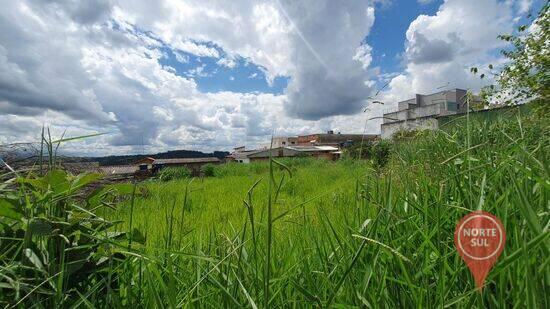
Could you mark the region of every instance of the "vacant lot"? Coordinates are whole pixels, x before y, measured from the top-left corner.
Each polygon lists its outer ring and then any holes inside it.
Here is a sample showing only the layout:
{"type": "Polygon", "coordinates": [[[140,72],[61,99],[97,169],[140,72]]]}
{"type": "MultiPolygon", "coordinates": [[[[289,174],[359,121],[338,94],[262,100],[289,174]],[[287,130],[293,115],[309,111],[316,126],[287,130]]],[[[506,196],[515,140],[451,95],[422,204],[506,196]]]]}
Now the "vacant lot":
{"type": "Polygon", "coordinates": [[[547,306],[549,271],[547,226],[549,193],[548,172],[548,127],[538,118],[513,114],[491,122],[471,121],[468,135],[465,120],[459,120],[439,132],[423,132],[395,143],[390,154],[390,162],[384,166],[349,160],[334,162],[299,159],[272,164],[271,170],[268,162],[245,165],[228,165],[217,168],[215,177],[147,184],[148,194],[135,200],[133,210],[129,202],[112,214],[112,218],[123,220],[127,230],[132,216],[132,225],[146,234],[146,253],[158,259],[154,269],[162,274],[163,282],[148,281],[145,299],[151,301],[155,292],[176,304],[246,306],[276,305],[281,306],[331,305],[342,306],[475,306],[482,307],[501,304],[547,306]],[[453,235],[456,222],[469,211],[477,209],[488,211],[503,219],[508,235],[507,246],[497,265],[490,274],[483,295],[476,293],[471,275],[454,248],[453,235]]]}
{"type": "Polygon", "coordinates": [[[118,191],[129,195],[123,199],[111,197],[109,191],[95,191],[84,201],[76,192],[95,176],[75,177],[54,170],[41,179],[31,175],[21,178],[19,191],[5,191],[0,200],[9,212],[3,212],[2,273],[0,300],[3,304],[39,304],[46,307],[54,306],[239,307],[429,307],[549,307],[550,274],[549,203],[550,198],[548,112],[525,113],[511,108],[494,119],[455,119],[439,131],[404,134],[382,151],[380,145],[364,145],[369,160],[344,159],[337,162],[303,159],[217,166],[212,177],[164,182],[157,180],[119,187],[118,191]],[[455,250],[453,240],[455,225],[461,217],[476,209],[483,209],[501,218],[507,233],[506,247],[498,262],[489,275],[483,293],[478,293],[468,269],[455,250]],[[27,210],[16,210],[26,202],[27,210]],[[114,225],[100,218],[120,222],[114,225]]]}

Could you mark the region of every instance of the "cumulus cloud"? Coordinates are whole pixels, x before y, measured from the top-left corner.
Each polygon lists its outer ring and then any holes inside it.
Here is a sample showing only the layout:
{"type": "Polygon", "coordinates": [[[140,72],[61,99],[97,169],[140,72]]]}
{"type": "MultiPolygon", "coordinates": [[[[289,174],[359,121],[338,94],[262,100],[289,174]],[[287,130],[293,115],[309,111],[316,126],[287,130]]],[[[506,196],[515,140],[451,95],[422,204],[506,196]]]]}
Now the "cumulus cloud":
{"type": "MultiPolygon", "coordinates": [[[[375,69],[371,68],[372,49],[365,41],[374,22],[374,1],[353,0],[338,3],[328,0],[307,1],[273,0],[176,0],[152,1],[114,0],[81,1],[59,0],[51,1],[26,0],[3,2],[0,20],[0,143],[35,140],[43,124],[50,125],[55,134],[79,135],[102,131],[110,134],[81,142],[69,150],[82,154],[103,154],[183,148],[207,150],[229,149],[236,144],[256,145],[265,143],[271,135],[299,134],[332,130],[346,132],[378,132],[380,119],[367,120],[382,113],[382,107],[374,106],[366,113],[359,112],[372,92],[375,69]],[[289,85],[283,94],[222,92],[202,93],[194,79],[206,76],[206,61],[182,74],[160,61],[166,59],[167,49],[173,53],[177,62],[188,65],[191,57],[205,57],[228,69],[236,69],[238,59],[257,65],[270,83],[278,76],[290,77],[289,85]]],[[[468,65],[494,61],[493,51],[501,46],[495,35],[511,29],[512,7],[518,5],[494,0],[447,0],[434,16],[419,16],[408,28],[404,57],[407,66],[404,71],[380,76],[390,81],[389,90],[382,95],[388,100],[418,92],[430,92],[434,86],[449,81],[456,87],[476,87],[480,82],[468,74],[468,65]]],[[[248,78],[260,78],[261,74],[252,73],[248,78]]]]}
{"type": "MultiPolygon", "coordinates": [[[[319,1],[234,1],[230,2],[213,0],[207,1],[188,0],[163,6],[160,14],[153,16],[142,14],[149,7],[140,7],[123,1],[121,15],[128,20],[136,22],[158,34],[161,39],[180,49],[182,42],[187,42],[191,37],[215,43],[231,54],[237,54],[247,58],[264,68],[269,82],[276,76],[290,76],[291,80],[287,92],[288,98],[285,111],[290,117],[309,119],[318,119],[334,115],[355,113],[364,103],[364,99],[372,90],[364,84],[369,78],[367,68],[370,62],[370,47],[362,42],[369,31],[374,21],[374,13],[373,2],[355,0],[341,3],[327,0],[319,1]]],[[[234,63],[225,59],[220,59],[219,64],[231,67],[234,63]]]]}
{"type": "Polygon", "coordinates": [[[221,66],[223,66],[231,69],[236,67],[237,63],[236,64],[235,60],[227,58],[221,58],[215,63],[221,66]]]}
{"type": "Polygon", "coordinates": [[[491,80],[481,80],[476,76],[472,75],[469,70],[471,66],[483,66],[500,61],[498,50],[506,45],[496,37],[500,34],[512,32],[514,23],[513,4],[509,2],[503,2],[495,0],[446,0],[434,16],[420,15],[411,23],[406,33],[406,38],[404,58],[406,62],[404,71],[390,80],[389,90],[383,93],[383,99],[390,102],[406,99],[417,93],[429,93],[437,91],[437,87],[448,84],[449,87],[476,90],[491,80]]]}
{"type": "MultiPolygon", "coordinates": [[[[363,41],[374,21],[374,10],[365,1],[352,1],[343,5],[337,5],[331,1],[294,3],[290,1],[244,1],[199,0],[150,2],[117,0],[79,1],[59,0],[47,2],[28,0],[6,3],[0,13],[0,24],[4,31],[0,32],[0,111],[4,116],[18,121],[4,121],[3,130],[16,132],[13,123],[32,122],[34,126],[27,125],[28,130],[35,130],[45,123],[57,127],[59,123],[69,124],[75,133],[93,130],[111,133],[99,139],[105,146],[95,148],[105,150],[106,145],[119,149],[178,146],[216,148],[247,140],[254,144],[276,130],[296,133],[330,129],[335,117],[318,122],[308,120],[355,112],[363,105],[362,100],[371,90],[366,86],[371,49],[363,41]],[[180,63],[189,63],[189,56],[219,58],[217,65],[231,69],[236,67],[236,55],[258,65],[270,83],[277,76],[291,76],[291,81],[287,93],[282,95],[225,93],[205,94],[199,91],[193,78],[206,76],[204,63],[180,76],[173,67],[159,65],[167,47],[180,63]]],[[[17,138],[22,140],[35,135],[18,132],[17,138]]]]}
{"type": "Polygon", "coordinates": [[[279,7],[292,26],[292,31],[290,36],[293,48],[291,52],[291,59],[295,59],[294,70],[287,90],[288,100],[285,106],[287,114],[292,117],[307,119],[319,119],[329,116],[356,113],[365,103],[365,99],[372,90],[364,83],[369,79],[368,71],[364,69],[370,61],[370,47],[364,45],[358,50],[361,42],[368,33],[374,21],[374,8],[364,1],[352,1],[340,2],[311,0],[313,1],[281,1],[279,7]]]}
{"type": "Polygon", "coordinates": [[[458,50],[462,48],[463,45],[458,36],[453,32],[448,35],[449,39],[448,41],[436,38],[430,39],[423,34],[418,32],[413,32],[410,39],[407,43],[406,53],[408,60],[415,64],[430,63],[438,63],[452,60],[458,50]]]}
{"type": "Polygon", "coordinates": [[[533,4],[533,0],[519,0],[517,3],[518,9],[518,13],[520,14],[524,14],[528,12],[531,8],[533,4]]]}
{"type": "Polygon", "coordinates": [[[196,56],[202,57],[206,57],[219,58],[219,53],[216,49],[212,47],[208,47],[207,45],[194,42],[190,40],[185,40],[187,41],[180,42],[174,45],[176,47],[180,50],[196,56]]]}

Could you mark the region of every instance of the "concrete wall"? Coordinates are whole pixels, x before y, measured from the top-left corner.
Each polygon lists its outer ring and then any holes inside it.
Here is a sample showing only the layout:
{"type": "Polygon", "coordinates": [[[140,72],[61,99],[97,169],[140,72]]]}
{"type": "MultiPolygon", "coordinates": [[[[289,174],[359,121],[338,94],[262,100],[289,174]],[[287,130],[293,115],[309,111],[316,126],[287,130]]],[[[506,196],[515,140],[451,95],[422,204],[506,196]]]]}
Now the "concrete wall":
{"type": "Polygon", "coordinates": [[[408,116],[408,110],[400,110],[402,111],[398,111],[390,113],[384,114],[383,123],[390,123],[399,121],[403,121],[407,120],[408,116]]]}
{"type": "Polygon", "coordinates": [[[358,142],[362,140],[373,140],[377,138],[377,135],[345,134],[340,134],[316,134],[310,135],[298,136],[298,145],[323,145],[335,145],[349,141],[358,142]]]}
{"type": "Polygon", "coordinates": [[[440,114],[442,107],[440,103],[435,103],[437,104],[433,104],[419,107],[408,110],[407,120],[408,119],[417,118],[430,116],[434,116],[440,114]]]}
{"type": "Polygon", "coordinates": [[[414,99],[405,100],[398,103],[398,111],[396,111],[384,114],[381,138],[387,138],[400,129],[434,128],[433,121],[428,121],[424,118],[430,117],[434,118],[438,116],[446,116],[464,112],[466,108],[463,103],[466,90],[454,89],[427,95],[416,94],[414,99]]]}
{"type": "Polygon", "coordinates": [[[253,160],[259,158],[269,158],[271,151],[271,156],[274,157],[281,157],[294,156],[298,153],[297,151],[286,148],[278,147],[280,148],[275,148],[269,149],[256,153],[250,155],[247,157],[253,160]]]}
{"type": "MultiPolygon", "coordinates": [[[[296,137],[275,137],[272,142],[272,146],[271,148],[276,148],[288,146],[297,145],[298,143],[298,138],[296,137]]],[[[269,145],[265,148],[270,148],[269,145]]]]}
{"type": "Polygon", "coordinates": [[[392,135],[401,130],[427,129],[438,129],[438,120],[434,117],[426,117],[424,118],[418,118],[410,120],[390,123],[382,124],[381,131],[381,138],[386,139],[391,138],[392,135]]]}
{"type": "Polygon", "coordinates": [[[400,111],[408,109],[408,108],[416,106],[416,99],[409,99],[409,100],[398,102],[398,110],[400,111]]]}

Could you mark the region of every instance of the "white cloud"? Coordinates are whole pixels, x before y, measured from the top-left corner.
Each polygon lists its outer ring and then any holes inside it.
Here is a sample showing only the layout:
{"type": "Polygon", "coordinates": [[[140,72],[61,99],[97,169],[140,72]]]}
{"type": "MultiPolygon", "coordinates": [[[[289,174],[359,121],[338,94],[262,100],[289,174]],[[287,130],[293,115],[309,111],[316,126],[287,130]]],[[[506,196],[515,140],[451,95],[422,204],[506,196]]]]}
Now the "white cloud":
{"type": "Polygon", "coordinates": [[[519,0],[517,1],[518,13],[520,14],[524,14],[528,12],[531,8],[533,4],[533,0],[519,0]]]}
{"type": "Polygon", "coordinates": [[[227,58],[221,58],[216,62],[219,66],[223,66],[231,69],[235,68],[237,64],[235,60],[227,58]]]}
{"type": "MultiPolygon", "coordinates": [[[[0,143],[36,140],[42,124],[51,125],[55,135],[66,129],[70,136],[104,131],[110,134],[67,146],[69,151],[84,153],[130,153],[143,148],[147,151],[181,148],[208,150],[229,149],[236,144],[256,145],[265,143],[271,134],[297,134],[326,131],[361,132],[365,127],[365,121],[380,114],[383,107],[374,106],[366,113],[359,113],[374,86],[371,47],[363,43],[374,22],[373,2],[356,0],[339,3],[328,0],[313,1],[267,0],[249,1],[191,0],[138,1],[122,0],[83,2],[25,0],[5,2],[0,13],[0,106],[0,143]],[[201,93],[194,78],[207,76],[204,62],[180,77],[173,68],[159,64],[169,47],[180,63],[189,63],[189,54],[217,59],[218,65],[236,69],[236,58],[258,65],[270,83],[277,76],[290,76],[290,84],[284,95],[227,92],[201,93]]],[[[385,74],[380,78],[391,81],[389,91],[384,93],[385,101],[416,92],[429,92],[436,86],[449,81],[456,87],[479,87],[479,80],[468,73],[469,66],[495,60],[494,50],[502,46],[495,36],[512,28],[511,4],[488,0],[447,0],[435,16],[419,16],[408,28],[405,56],[406,69],[398,74],[385,74]]],[[[379,119],[366,121],[366,132],[378,132],[379,119]]],[[[257,72],[248,78],[258,78],[257,72]]]]}
{"type": "Polygon", "coordinates": [[[372,56],[371,55],[372,49],[369,45],[365,44],[363,44],[356,49],[356,52],[354,56],[353,55],[353,60],[355,60],[359,61],[362,65],[363,69],[364,69],[368,68],[372,60],[372,56]]]}
{"type": "Polygon", "coordinates": [[[187,71],[185,74],[190,77],[207,77],[208,75],[208,73],[204,72],[204,70],[206,66],[206,64],[201,64],[203,65],[198,66],[195,68],[187,71]]]}
{"type": "Polygon", "coordinates": [[[201,57],[206,57],[219,58],[219,53],[216,49],[203,44],[199,44],[190,40],[185,40],[187,41],[179,42],[173,44],[174,47],[182,51],[201,57]]]}
{"type": "MultiPolygon", "coordinates": [[[[229,5],[228,14],[208,8],[212,3],[194,13],[207,18],[222,20],[223,28],[213,24],[213,36],[201,35],[210,32],[180,33],[180,24],[154,26],[166,19],[176,18],[164,7],[183,4],[168,2],[160,6],[151,6],[147,3],[135,3],[135,10],[123,10],[123,3],[97,11],[97,7],[61,2],[40,3],[34,2],[9,2],[0,13],[0,23],[5,31],[0,32],[0,143],[19,141],[36,141],[42,125],[50,126],[54,135],[59,135],[66,129],[69,136],[101,132],[109,134],[65,146],[68,152],[83,154],[104,154],[137,152],[141,150],[156,151],[172,148],[190,148],[206,150],[228,149],[235,144],[244,143],[252,146],[264,143],[272,132],[293,134],[328,130],[338,123],[342,123],[340,130],[349,132],[352,128],[339,117],[331,117],[322,121],[297,120],[286,116],[285,106],[288,96],[257,93],[245,94],[228,92],[201,94],[193,78],[206,75],[204,64],[188,72],[188,77],[177,76],[173,68],[159,64],[159,60],[165,56],[161,39],[166,39],[176,56],[176,60],[185,63],[190,59],[183,52],[204,56],[219,57],[219,51],[212,46],[200,43],[208,40],[227,49],[227,55],[238,55],[237,50],[252,61],[262,65],[266,73],[272,76],[296,72],[295,65],[290,57],[307,56],[296,39],[274,3],[229,5]],[[238,16],[243,7],[249,15],[238,16]],[[300,50],[292,55],[288,52],[296,48],[300,50]],[[149,29],[145,20],[152,17],[149,29]],[[232,29],[225,22],[238,27],[232,29]],[[220,39],[233,36],[233,40],[220,39]]],[[[352,44],[344,50],[350,58],[342,63],[342,70],[351,66],[353,54],[366,30],[355,30],[352,44]]],[[[331,64],[337,63],[337,56],[322,55],[331,64]]],[[[222,65],[233,66],[232,57],[222,59],[222,65]]],[[[331,73],[346,77],[340,70],[331,73]]],[[[182,7],[181,15],[191,14],[182,7]]],[[[317,49],[325,46],[312,41],[317,49]]],[[[302,25],[304,30],[314,25],[302,25]]]]}
{"type": "Polygon", "coordinates": [[[355,60],[359,59],[365,64],[369,61],[368,48],[365,44],[360,49],[359,58],[357,50],[365,36],[369,33],[374,21],[374,8],[364,1],[347,1],[343,3],[338,3],[329,0],[323,1],[281,1],[281,10],[292,25],[291,42],[293,47],[291,53],[295,69],[287,89],[288,99],[285,105],[287,115],[294,117],[313,120],[335,115],[352,114],[360,110],[365,103],[365,99],[373,90],[365,85],[370,74],[355,60]]]}
{"type": "MultiPolygon", "coordinates": [[[[263,67],[269,84],[277,76],[291,76],[285,112],[294,117],[313,119],[356,112],[363,104],[362,100],[372,90],[364,84],[369,77],[368,71],[361,68],[355,59],[365,67],[370,63],[370,50],[367,44],[358,49],[374,22],[373,1],[352,0],[341,3],[327,0],[315,1],[262,0],[258,1],[187,0],[183,1],[166,1],[162,6],[155,8],[155,14],[147,14],[152,10],[148,4],[136,5],[134,1],[122,1],[118,4],[121,8],[120,18],[139,24],[176,48],[191,38],[196,40],[213,42],[232,55],[240,55],[263,67]]],[[[219,64],[228,64],[224,59],[219,64]]]]}
{"type": "Polygon", "coordinates": [[[420,15],[411,23],[406,33],[406,47],[404,56],[406,63],[406,69],[397,76],[393,77],[390,83],[389,90],[383,93],[384,100],[394,102],[411,97],[415,93],[431,93],[437,91],[436,87],[448,84],[453,88],[466,88],[476,91],[483,85],[489,82],[489,79],[482,80],[470,73],[470,66],[484,66],[489,63],[499,62],[500,56],[498,50],[506,45],[496,37],[500,34],[511,32],[514,25],[512,3],[493,0],[446,0],[434,16],[420,15]]]}
{"type": "Polygon", "coordinates": [[[181,63],[188,63],[189,61],[189,56],[187,56],[187,55],[177,51],[173,51],[175,55],[177,61],[181,63]]]}

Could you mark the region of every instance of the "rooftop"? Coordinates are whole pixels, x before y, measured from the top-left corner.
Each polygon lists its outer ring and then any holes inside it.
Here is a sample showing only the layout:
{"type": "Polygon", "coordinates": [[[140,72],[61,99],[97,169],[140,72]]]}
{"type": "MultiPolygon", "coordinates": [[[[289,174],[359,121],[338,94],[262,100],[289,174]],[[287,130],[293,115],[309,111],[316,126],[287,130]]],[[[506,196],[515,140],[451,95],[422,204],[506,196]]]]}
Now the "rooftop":
{"type": "Polygon", "coordinates": [[[220,160],[216,157],[204,157],[200,158],[184,158],[162,159],[155,159],[153,163],[154,164],[181,164],[202,163],[208,163],[219,162],[220,160]]]}

